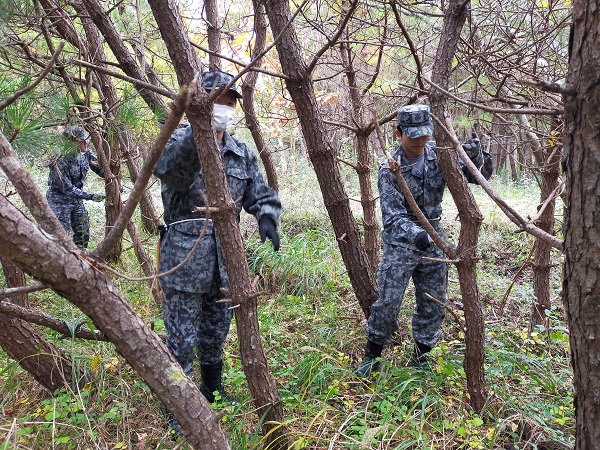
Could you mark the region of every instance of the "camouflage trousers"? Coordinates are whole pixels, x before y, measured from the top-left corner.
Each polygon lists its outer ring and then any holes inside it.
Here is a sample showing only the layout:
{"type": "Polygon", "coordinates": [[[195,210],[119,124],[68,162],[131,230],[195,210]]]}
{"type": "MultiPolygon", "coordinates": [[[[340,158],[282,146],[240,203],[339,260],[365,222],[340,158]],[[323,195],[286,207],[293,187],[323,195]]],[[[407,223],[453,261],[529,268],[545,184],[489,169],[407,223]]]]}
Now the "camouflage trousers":
{"type": "Polygon", "coordinates": [[[428,294],[442,303],[446,303],[447,277],[447,265],[443,262],[424,260],[422,256],[437,258],[445,258],[443,252],[435,246],[427,252],[415,251],[401,245],[393,245],[385,243],[383,257],[378,269],[379,298],[371,307],[371,311],[366,328],[367,338],[374,343],[382,345],[390,344],[393,333],[399,329],[399,321],[398,316],[405,292],[411,278],[415,287],[416,304],[412,315],[412,328],[414,340],[434,348],[440,338],[440,330],[445,314],[445,308],[431,300],[424,294],[428,294]]]}
{"type": "Polygon", "coordinates": [[[188,374],[192,371],[194,359],[196,354],[200,364],[212,365],[221,362],[224,344],[228,333],[233,315],[230,303],[217,303],[216,301],[225,297],[220,291],[219,277],[217,276],[209,293],[192,293],[167,289],[164,290],[165,298],[162,309],[164,323],[167,331],[166,345],[183,369],[184,373],[188,374]]]}
{"type": "Polygon", "coordinates": [[[72,232],[72,238],[75,244],[81,248],[87,248],[90,237],[90,226],[88,213],[84,205],[83,200],[66,198],[63,194],[59,194],[52,192],[48,192],[46,196],[50,207],[61,223],[68,235],[72,232]]]}

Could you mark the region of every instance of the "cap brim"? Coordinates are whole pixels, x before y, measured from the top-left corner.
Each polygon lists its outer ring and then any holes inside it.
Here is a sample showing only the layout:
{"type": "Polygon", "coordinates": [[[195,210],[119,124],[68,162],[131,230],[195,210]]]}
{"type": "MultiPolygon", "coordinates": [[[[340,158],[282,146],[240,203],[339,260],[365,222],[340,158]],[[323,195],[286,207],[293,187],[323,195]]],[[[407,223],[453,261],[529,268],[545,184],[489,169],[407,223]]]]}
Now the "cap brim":
{"type": "Polygon", "coordinates": [[[403,128],[403,131],[408,138],[416,138],[424,136],[432,136],[433,130],[433,125],[424,125],[426,126],[414,127],[409,127],[403,128]]]}

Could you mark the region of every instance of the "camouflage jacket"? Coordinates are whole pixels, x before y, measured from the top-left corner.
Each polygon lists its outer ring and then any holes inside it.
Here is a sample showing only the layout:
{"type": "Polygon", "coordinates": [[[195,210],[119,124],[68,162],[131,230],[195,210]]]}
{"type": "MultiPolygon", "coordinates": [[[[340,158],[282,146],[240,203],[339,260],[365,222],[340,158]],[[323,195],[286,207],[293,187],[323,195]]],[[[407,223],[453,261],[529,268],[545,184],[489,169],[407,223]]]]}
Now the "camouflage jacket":
{"type": "Polygon", "coordinates": [[[57,154],[47,163],[50,170],[48,180],[49,192],[53,194],[63,194],[69,200],[75,201],[92,199],[93,195],[83,190],[83,187],[89,168],[104,179],[104,171],[99,167],[97,159],[90,149],[85,152],[79,153],[75,156],[57,154]]]}
{"type": "MultiPolygon", "coordinates": [[[[161,242],[160,271],[165,272],[183,261],[195,243],[204,225],[204,220],[191,220],[204,218],[203,212],[194,212],[195,208],[205,206],[199,191],[208,196],[191,127],[186,126],[175,130],[157,163],[153,173],[162,181],[161,192],[167,231],[161,242]]],[[[243,209],[258,219],[268,216],[277,225],[281,209],[281,204],[277,193],[266,184],[260,172],[256,156],[247,146],[225,133],[220,147],[231,196],[236,202],[238,213],[243,209]]],[[[161,278],[163,287],[189,292],[208,292],[216,262],[218,267],[222,285],[228,286],[226,270],[222,261],[218,237],[210,221],[207,227],[207,233],[195,252],[188,262],[175,272],[161,278]]]]}
{"type": "MultiPolygon", "coordinates": [[[[382,237],[385,242],[391,244],[401,244],[416,249],[414,242],[417,235],[424,230],[420,225],[416,216],[411,210],[393,174],[388,169],[390,164],[386,162],[381,165],[378,176],[378,185],[382,215],[383,227],[382,237]]],[[[401,144],[392,156],[396,160],[400,159],[402,174],[408,185],[418,205],[430,222],[438,232],[443,232],[440,222],[442,211],[442,199],[446,184],[439,165],[433,142],[428,142],[425,147],[423,173],[419,174],[417,170],[410,165],[401,144]]],[[[480,169],[485,178],[489,179],[492,173],[492,160],[489,154],[481,151],[473,161],[480,169]]],[[[461,160],[461,168],[470,183],[477,183],[461,160]]]]}

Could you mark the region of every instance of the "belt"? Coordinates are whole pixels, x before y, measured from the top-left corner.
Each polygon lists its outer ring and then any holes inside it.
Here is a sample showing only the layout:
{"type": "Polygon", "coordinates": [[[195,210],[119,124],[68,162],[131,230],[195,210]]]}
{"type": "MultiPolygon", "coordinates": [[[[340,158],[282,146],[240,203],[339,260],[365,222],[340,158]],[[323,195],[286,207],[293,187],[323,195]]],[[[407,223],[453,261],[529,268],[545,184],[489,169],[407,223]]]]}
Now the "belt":
{"type": "Polygon", "coordinates": [[[167,228],[174,225],[184,223],[195,221],[204,222],[208,221],[209,224],[212,223],[212,219],[202,218],[195,218],[193,219],[185,219],[173,222],[170,223],[165,225],[167,228]]]}
{"type": "MultiPolygon", "coordinates": [[[[437,217],[439,218],[426,218],[433,227],[437,227],[440,223],[441,217],[437,217]]],[[[416,216],[416,215],[409,214],[407,218],[417,225],[421,224],[416,216]]]]}

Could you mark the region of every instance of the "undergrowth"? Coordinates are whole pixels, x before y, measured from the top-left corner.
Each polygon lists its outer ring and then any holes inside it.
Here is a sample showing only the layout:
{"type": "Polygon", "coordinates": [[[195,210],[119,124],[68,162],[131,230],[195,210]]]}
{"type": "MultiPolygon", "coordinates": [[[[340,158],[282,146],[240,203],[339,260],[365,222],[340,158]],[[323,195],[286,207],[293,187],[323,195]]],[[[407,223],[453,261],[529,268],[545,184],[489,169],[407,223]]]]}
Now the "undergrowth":
{"type": "MultiPolygon", "coordinates": [[[[486,378],[490,389],[488,402],[478,415],[469,406],[464,369],[464,332],[449,313],[445,322],[443,341],[433,351],[429,371],[406,367],[412,346],[410,338],[410,315],[414,305],[412,287],[408,290],[401,314],[401,327],[393,344],[384,349],[382,369],[369,380],[356,379],[352,373],[363,354],[365,319],[352,291],[331,227],[321,207],[288,209],[282,215],[280,252],[274,253],[270,243],[261,244],[251,223],[246,234],[248,259],[252,272],[260,277],[259,318],[264,347],[284,405],[287,429],[294,449],[460,449],[543,448],[542,442],[551,440],[571,445],[574,432],[572,372],[569,366],[568,331],[562,317],[562,306],[557,299],[560,286],[559,263],[552,274],[553,306],[548,313],[548,327],[528,333],[528,313],[533,296],[529,270],[517,272],[526,260],[533,240],[513,232],[513,226],[503,219],[478,189],[473,190],[485,216],[480,245],[479,278],[486,322],[486,378]]],[[[5,354],[0,351],[0,449],[146,449],[187,448],[168,439],[161,402],[108,343],[81,341],[46,330],[47,337],[66,352],[86,374],[85,383],[49,395],[5,354]]],[[[233,449],[260,449],[265,443],[240,363],[235,322],[225,345],[226,388],[242,403],[238,408],[222,408],[222,423],[233,449]]],[[[158,332],[164,332],[159,309],[145,283],[116,279],[117,285],[144,320],[158,332]]],[[[31,304],[75,326],[80,323],[93,326],[78,310],[56,295],[45,291],[29,295],[31,304]]],[[[458,315],[462,306],[454,271],[450,271],[449,304],[458,315]]],[[[512,186],[502,193],[510,201],[530,194],[535,209],[535,195],[521,186],[512,186]]],[[[445,225],[451,237],[456,235],[453,207],[446,196],[445,225]]],[[[116,268],[131,277],[128,268],[137,266],[130,248],[116,268]]],[[[146,248],[151,252],[154,241],[150,238],[146,248]]],[[[197,370],[191,376],[199,382],[197,370]]]]}

